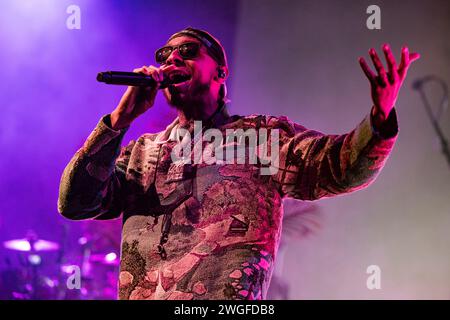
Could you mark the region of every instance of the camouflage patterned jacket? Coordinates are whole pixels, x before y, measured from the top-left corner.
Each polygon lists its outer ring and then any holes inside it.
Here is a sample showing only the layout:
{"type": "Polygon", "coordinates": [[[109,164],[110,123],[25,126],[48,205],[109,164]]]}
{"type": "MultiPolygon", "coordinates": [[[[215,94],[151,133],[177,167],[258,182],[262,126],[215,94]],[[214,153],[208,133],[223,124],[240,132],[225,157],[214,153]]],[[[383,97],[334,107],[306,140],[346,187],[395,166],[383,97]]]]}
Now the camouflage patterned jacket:
{"type": "MultiPolygon", "coordinates": [[[[370,114],[350,133],[342,135],[327,135],[304,128],[286,118],[260,115],[246,116],[229,116],[225,106],[206,123],[205,128],[216,128],[223,132],[227,129],[265,128],[279,131],[279,155],[277,171],[271,175],[260,175],[261,163],[230,164],[226,163],[180,165],[171,161],[170,152],[177,143],[178,118],[160,133],[143,135],[136,141],[131,141],[128,146],[121,148],[121,141],[127,129],[116,131],[110,128],[109,114],[102,118],[81,149],[77,151],[65,169],[61,180],[58,209],[61,214],[70,219],[110,219],[122,216],[123,222],[119,292],[119,299],[264,299],[269,285],[280,236],[283,212],[282,197],[312,200],[350,192],[369,186],[383,166],[394,144],[398,132],[395,109],[381,128],[374,129],[370,114]]],[[[185,128],[192,132],[193,125],[191,121],[185,128]]]]}

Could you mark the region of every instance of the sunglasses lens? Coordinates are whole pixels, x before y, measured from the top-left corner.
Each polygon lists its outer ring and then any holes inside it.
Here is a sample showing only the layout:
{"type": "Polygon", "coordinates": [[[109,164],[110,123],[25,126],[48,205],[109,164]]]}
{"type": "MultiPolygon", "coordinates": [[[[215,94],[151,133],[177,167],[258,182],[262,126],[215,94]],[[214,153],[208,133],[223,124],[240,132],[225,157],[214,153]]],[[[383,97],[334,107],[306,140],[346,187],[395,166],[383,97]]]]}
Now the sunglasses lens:
{"type": "Polygon", "coordinates": [[[170,47],[164,47],[156,51],[155,58],[156,62],[160,63],[160,64],[165,62],[170,55],[172,51],[172,48],[170,47]]]}
{"type": "Polygon", "coordinates": [[[198,53],[199,49],[199,45],[196,43],[186,43],[182,45],[179,48],[180,55],[184,58],[190,59],[196,57],[198,53]]]}
{"type": "MultiPolygon", "coordinates": [[[[179,52],[180,56],[184,59],[190,59],[194,58],[198,55],[200,47],[198,43],[184,43],[178,47],[179,52]]],[[[155,55],[155,59],[157,63],[162,64],[164,64],[174,49],[178,48],[176,47],[172,47],[168,46],[160,49],[156,51],[155,55]]]]}

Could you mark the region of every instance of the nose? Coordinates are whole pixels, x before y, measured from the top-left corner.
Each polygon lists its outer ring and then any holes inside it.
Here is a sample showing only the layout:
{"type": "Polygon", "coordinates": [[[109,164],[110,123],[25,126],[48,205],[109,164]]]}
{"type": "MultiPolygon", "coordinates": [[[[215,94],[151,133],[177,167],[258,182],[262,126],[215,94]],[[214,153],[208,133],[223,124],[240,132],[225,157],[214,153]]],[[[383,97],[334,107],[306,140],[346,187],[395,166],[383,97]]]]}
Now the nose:
{"type": "Polygon", "coordinates": [[[174,49],[169,56],[166,61],[166,64],[169,65],[173,64],[177,66],[180,65],[182,65],[184,61],[182,57],[181,57],[179,53],[178,48],[174,49]]]}

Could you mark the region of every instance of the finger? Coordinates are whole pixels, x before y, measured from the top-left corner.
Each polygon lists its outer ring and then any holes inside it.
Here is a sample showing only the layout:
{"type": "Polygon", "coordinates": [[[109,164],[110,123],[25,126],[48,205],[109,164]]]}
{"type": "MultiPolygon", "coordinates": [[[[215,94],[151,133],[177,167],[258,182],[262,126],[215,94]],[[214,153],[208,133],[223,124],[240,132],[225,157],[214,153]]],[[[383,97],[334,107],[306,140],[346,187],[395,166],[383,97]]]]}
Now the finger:
{"type": "Polygon", "coordinates": [[[408,48],[404,49],[404,58],[402,54],[402,62],[399,68],[399,72],[398,70],[399,75],[402,80],[405,78],[411,63],[419,59],[420,58],[420,54],[416,53],[413,53],[409,54],[407,49],[408,48]]]}
{"type": "Polygon", "coordinates": [[[401,73],[409,63],[409,54],[407,46],[402,48],[401,57],[401,62],[399,66],[399,73],[401,73]]]}
{"type": "Polygon", "coordinates": [[[370,82],[372,85],[375,81],[376,76],[375,75],[370,68],[363,57],[360,57],[359,60],[360,65],[363,71],[370,82]]]}
{"type": "Polygon", "coordinates": [[[397,69],[396,62],[389,45],[384,43],[383,48],[383,52],[384,52],[388,67],[388,73],[389,79],[392,83],[398,79],[399,77],[397,69]]]}
{"type": "Polygon", "coordinates": [[[376,52],[372,47],[369,51],[369,53],[372,59],[374,65],[378,73],[379,78],[381,86],[382,85],[386,85],[388,81],[385,69],[384,69],[383,65],[376,52]]]}
{"type": "MultiPolygon", "coordinates": [[[[156,68],[153,66],[143,66],[142,68],[138,68],[133,71],[134,72],[140,73],[143,74],[150,76],[152,76],[153,73],[155,73],[157,68],[156,68]]],[[[157,80],[158,78],[154,79],[157,80]]]]}
{"type": "Polygon", "coordinates": [[[406,46],[402,48],[402,56],[401,61],[398,72],[402,80],[406,75],[406,73],[410,63],[410,56],[408,46],[407,48],[406,46]]]}
{"type": "Polygon", "coordinates": [[[144,68],[136,68],[132,70],[134,71],[132,72],[137,73],[142,73],[142,69],[144,68]]]}
{"type": "Polygon", "coordinates": [[[157,75],[153,67],[151,66],[147,66],[149,67],[144,67],[145,71],[145,74],[150,76],[155,80],[157,84],[159,84],[159,80],[157,75]]]}
{"type": "Polygon", "coordinates": [[[419,53],[411,53],[409,59],[410,59],[410,63],[411,63],[419,59],[421,58],[419,57],[421,57],[419,53]]]}
{"type": "Polygon", "coordinates": [[[159,89],[160,83],[159,79],[156,73],[153,69],[155,68],[151,66],[142,66],[144,67],[138,68],[133,70],[133,72],[142,74],[147,76],[151,76],[156,82],[157,84],[157,86],[145,87],[142,89],[146,92],[152,92],[150,91],[159,89]]]}
{"type": "Polygon", "coordinates": [[[164,81],[163,80],[163,75],[160,69],[154,66],[149,66],[149,71],[150,69],[153,77],[153,74],[156,78],[154,79],[158,82],[164,81]]]}

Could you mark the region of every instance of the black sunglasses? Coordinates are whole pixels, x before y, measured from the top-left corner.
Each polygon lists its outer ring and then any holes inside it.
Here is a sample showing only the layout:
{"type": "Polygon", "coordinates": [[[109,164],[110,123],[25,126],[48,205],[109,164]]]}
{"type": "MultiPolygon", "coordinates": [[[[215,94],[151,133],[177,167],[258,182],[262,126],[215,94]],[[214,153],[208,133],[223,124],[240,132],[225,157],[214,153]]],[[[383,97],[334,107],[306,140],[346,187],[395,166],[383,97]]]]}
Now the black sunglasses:
{"type": "Polygon", "coordinates": [[[155,58],[156,62],[160,64],[164,64],[172,52],[177,49],[180,55],[183,59],[192,59],[198,56],[200,49],[200,44],[195,42],[188,42],[175,46],[165,46],[159,49],[155,53],[155,58]]]}

